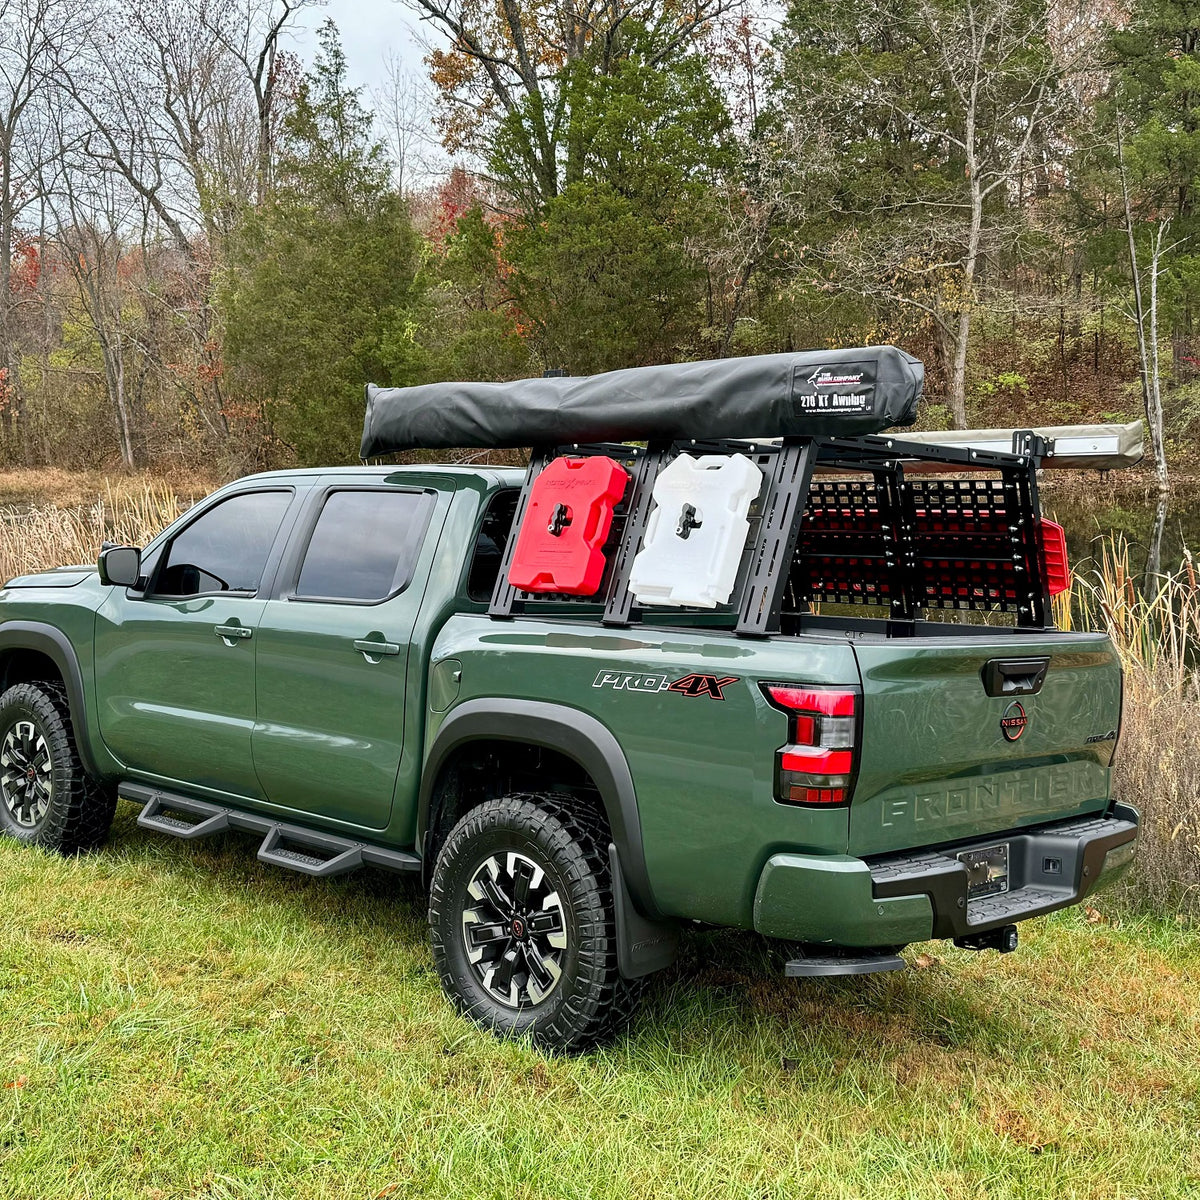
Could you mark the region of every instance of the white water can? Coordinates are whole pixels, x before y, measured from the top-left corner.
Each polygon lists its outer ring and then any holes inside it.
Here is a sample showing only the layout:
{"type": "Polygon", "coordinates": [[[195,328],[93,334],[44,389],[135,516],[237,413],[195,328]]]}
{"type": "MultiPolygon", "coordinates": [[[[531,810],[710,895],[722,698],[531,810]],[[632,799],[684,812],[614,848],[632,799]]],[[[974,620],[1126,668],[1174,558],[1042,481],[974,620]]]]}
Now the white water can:
{"type": "Polygon", "coordinates": [[[714,608],[729,601],[749,532],[748,510],[762,488],[763,475],[758,466],[743,454],[696,456],[681,454],[659,473],[652,492],[654,504],[640,551],[635,556],[629,588],[640,605],[714,608]]]}

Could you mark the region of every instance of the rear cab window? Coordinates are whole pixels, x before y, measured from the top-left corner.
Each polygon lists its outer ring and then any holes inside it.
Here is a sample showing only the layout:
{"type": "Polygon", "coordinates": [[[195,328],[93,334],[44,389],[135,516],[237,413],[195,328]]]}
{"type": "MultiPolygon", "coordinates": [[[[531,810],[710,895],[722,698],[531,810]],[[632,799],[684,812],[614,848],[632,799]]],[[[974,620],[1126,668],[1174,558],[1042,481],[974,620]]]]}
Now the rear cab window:
{"type": "Polygon", "coordinates": [[[360,489],[336,489],[326,495],[301,560],[294,590],[289,598],[298,601],[376,604],[402,592],[410,584],[435,502],[435,495],[427,491],[360,489]]]}
{"type": "Polygon", "coordinates": [[[471,601],[485,603],[490,601],[500,571],[508,541],[511,534],[520,488],[510,487],[501,490],[492,495],[484,512],[468,572],[467,593],[471,601]]]}

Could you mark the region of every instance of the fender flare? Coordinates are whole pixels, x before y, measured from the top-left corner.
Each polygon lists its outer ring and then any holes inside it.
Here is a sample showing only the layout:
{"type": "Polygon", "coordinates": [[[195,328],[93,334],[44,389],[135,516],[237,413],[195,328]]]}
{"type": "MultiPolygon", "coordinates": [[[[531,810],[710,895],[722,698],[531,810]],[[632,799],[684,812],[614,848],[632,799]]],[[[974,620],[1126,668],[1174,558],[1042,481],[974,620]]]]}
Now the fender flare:
{"type": "Polygon", "coordinates": [[[455,707],[443,722],[427,754],[422,775],[417,818],[417,844],[423,846],[430,830],[430,812],[434,791],[446,761],[462,746],[473,741],[496,740],[527,744],[555,751],[577,762],[595,783],[603,804],[628,891],[639,911],[650,920],[661,916],[654,902],[645,860],[640,819],[632,776],[623,752],[614,735],[596,718],[570,706],[514,699],[474,699],[455,707]]]}
{"type": "Polygon", "coordinates": [[[59,628],[40,622],[10,621],[0,625],[0,656],[11,650],[29,650],[45,654],[57,667],[64,680],[75,741],[80,760],[86,772],[95,779],[103,779],[103,773],[99,770],[91,744],[86,717],[85,694],[82,673],[75,650],[68,638],[59,628]]]}

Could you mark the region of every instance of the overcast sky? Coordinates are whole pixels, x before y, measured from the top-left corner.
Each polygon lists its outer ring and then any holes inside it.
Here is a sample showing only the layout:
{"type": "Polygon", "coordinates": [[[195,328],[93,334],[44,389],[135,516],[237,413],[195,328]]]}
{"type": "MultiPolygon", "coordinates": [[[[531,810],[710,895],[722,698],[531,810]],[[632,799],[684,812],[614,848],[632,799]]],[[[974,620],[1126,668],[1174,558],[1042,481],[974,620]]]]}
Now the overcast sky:
{"type": "Polygon", "coordinates": [[[385,74],[384,64],[390,54],[396,53],[414,74],[423,74],[422,60],[423,52],[417,42],[415,31],[417,23],[410,10],[394,0],[329,0],[328,5],[301,10],[297,24],[294,49],[307,62],[311,62],[315,49],[314,32],[326,18],[332,18],[338,26],[347,56],[352,83],[374,88],[382,84],[385,74]]]}

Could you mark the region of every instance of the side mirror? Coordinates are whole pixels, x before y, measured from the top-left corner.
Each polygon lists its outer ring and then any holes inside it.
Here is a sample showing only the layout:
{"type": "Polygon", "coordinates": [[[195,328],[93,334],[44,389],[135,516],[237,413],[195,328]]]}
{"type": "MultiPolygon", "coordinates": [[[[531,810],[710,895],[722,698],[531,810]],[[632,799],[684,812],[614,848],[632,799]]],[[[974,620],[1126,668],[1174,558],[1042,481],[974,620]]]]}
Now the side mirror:
{"type": "Polygon", "coordinates": [[[98,569],[101,582],[106,585],[132,588],[136,587],[141,577],[141,564],[140,551],[137,547],[121,546],[107,546],[102,549],[98,561],[98,569]]]}

